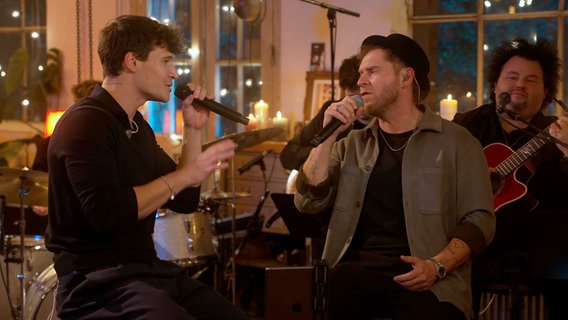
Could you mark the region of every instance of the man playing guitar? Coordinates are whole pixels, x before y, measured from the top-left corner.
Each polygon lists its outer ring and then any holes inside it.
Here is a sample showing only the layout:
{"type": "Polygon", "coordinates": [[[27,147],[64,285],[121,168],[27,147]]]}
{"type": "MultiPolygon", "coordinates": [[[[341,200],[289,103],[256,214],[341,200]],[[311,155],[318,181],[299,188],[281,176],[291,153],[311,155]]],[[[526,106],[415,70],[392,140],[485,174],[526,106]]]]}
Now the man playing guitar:
{"type": "MultiPolygon", "coordinates": [[[[568,277],[556,271],[568,267],[568,254],[565,249],[568,245],[563,234],[568,226],[568,204],[565,200],[568,187],[568,162],[565,157],[568,149],[554,142],[568,142],[568,119],[545,115],[544,110],[549,107],[558,92],[559,72],[561,63],[554,44],[540,39],[535,43],[518,38],[504,43],[493,51],[487,70],[492,102],[464,113],[457,113],[453,121],[466,127],[484,146],[493,181],[495,206],[497,218],[497,229],[495,239],[483,254],[475,260],[473,272],[473,284],[481,286],[482,281],[509,281],[511,276],[508,272],[513,267],[519,269],[521,280],[533,282],[545,296],[550,319],[568,319],[563,301],[568,301],[566,293],[558,295],[549,294],[555,289],[566,285],[568,277]],[[524,202],[528,194],[536,201],[524,202]],[[511,260],[516,261],[512,267],[511,260]]],[[[474,296],[474,301],[478,301],[480,296],[474,296]]]]}

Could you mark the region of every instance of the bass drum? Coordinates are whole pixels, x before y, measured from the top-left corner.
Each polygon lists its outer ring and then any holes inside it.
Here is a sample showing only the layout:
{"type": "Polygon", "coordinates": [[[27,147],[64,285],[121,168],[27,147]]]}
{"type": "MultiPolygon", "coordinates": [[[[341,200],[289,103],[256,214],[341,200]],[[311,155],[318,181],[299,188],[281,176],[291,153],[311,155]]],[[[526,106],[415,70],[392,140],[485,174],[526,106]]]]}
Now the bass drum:
{"type": "MultiPolygon", "coordinates": [[[[54,306],[54,301],[57,282],[57,276],[53,264],[39,274],[39,275],[32,283],[27,293],[25,311],[25,320],[39,320],[52,319],[50,316],[54,306]]],[[[52,318],[56,320],[56,317],[52,318]]]]}

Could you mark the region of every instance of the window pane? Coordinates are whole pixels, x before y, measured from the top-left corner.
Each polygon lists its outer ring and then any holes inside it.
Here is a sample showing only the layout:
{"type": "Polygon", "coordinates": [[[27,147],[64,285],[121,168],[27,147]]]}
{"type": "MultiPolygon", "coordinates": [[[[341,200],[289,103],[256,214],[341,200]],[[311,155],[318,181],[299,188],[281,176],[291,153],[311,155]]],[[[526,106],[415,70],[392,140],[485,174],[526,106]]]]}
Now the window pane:
{"type": "Polygon", "coordinates": [[[485,13],[489,14],[496,13],[515,13],[532,12],[539,11],[558,10],[558,1],[556,0],[512,0],[502,0],[498,1],[494,0],[485,1],[485,13]]]}
{"type": "Polygon", "coordinates": [[[261,66],[244,66],[243,79],[244,88],[243,101],[243,110],[242,114],[246,116],[254,112],[253,107],[255,103],[261,99],[261,66]]]}
{"type": "Polygon", "coordinates": [[[21,17],[22,13],[20,11],[20,0],[0,0],[0,8],[2,8],[0,11],[0,27],[19,27],[21,24],[21,17]]]}
{"type": "Polygon", "coordinates": [[[242,59],[256,59],[256,60],[260,59],[260,28],[259,24],[255,23],[251,23],[245,22],[243,25],[243,32],[242,39],[244,39],[244,44],[242,50],[242,59]],[[252,56],[249,55],[252,51],[252,56]]]}
{"type": "Polygon", "coordinates": [[[414,25],[413,35],[425,50],[430,60],[430,70],[429,77],[431,84],[430,92],[424,103],[429,106],[435,111],[439,111],[440,100],[447,98],[448,94],[458,101],[458,111],[462,112],[475,107],[476,78],[477,48],[477,22],[457,22],[453,23],[425,24],[414,25]]]}
{"type": "Polygon", "coordinates": [[[29,56],[27,75],[27,80],[28,88],[27,97],[30,101],[28,116],[29,121],[44,121],[47,110],[47,98],[44,91],[48,89],[43,81],[48,81],[48,79],[44,79],[46,72],[46,37],[45,32],[34,32],[37,36],[32,37],[32,33],[28,32],[25,37],[26,41],[26,46],[28,50],[29,56]]]}
{"type": "MultiPolygon", "coordinates": [[[[484,51],[485,49],[484,66],[487,66],[491,52],[495,48],[499,46],[505,41],[518,37],[526,39],[530,41],[535,41],[539,38],[543,38],[555,43],[557,42],[557,26],[555,18],[539,18],[537,19],[511,20],[503,21],[491,21],[485,22],[484,51]]],[[[484,101],[489,102],[489,92],[490,88],[489,84],[484,81],[484,101]]]]}
{"type": "Polygon", "coordinates": [[[414,15],[419,16],[424,15],[447,14],[474,13],[477,11],[477,1],[467,0],[414,0],[413,5],[414,15]]]}
{"type": "MultiPolygon", "coordinates": [[[[218,66],[216,78],[218,83],[219,101],[222,105],[229,107],[235,110],[236,108],[238,95],[237,72],[237,66],[218,66]]],[[[217,116],[216,125],[216,136],[220,137],[228,134],[237,132],[237,124],[234,122],[223,117],[217,116]]]]}
{"type": "Polygon", "coordinates": [[[26,12],[26,26],[46,26],[46,15],[45,0],[26,0],[25,2],[26,8],[25,6],[26,12]]]}
{"type": "Polygon", "coordinates": [[[219,0],[219,7],[218,18],[219,24],[218,47],[217,60],[233,60],[237,59],[237,42],[236,19],[236,14],[231,10],[232,6],[233,0],[219,0]]]}

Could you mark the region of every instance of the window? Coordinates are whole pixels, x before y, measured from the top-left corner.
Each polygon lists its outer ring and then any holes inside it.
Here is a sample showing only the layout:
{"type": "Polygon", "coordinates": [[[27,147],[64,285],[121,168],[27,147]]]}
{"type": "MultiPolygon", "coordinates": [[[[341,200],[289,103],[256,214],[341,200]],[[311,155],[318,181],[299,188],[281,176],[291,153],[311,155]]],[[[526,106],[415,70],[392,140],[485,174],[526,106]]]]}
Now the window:
{"type": "MultiPolygon", "coordinates": [[[[196,54],[192,48],[192,37],[190,19],[192,13],[191,6],[191,1],[181,0],[148,0],[147,7],[148,16],[161,22],[167,24],[175,23],[180,29],[188,50],[174,57],[174,63],[177,69],[179,77],[174,83],[173,88],[192,81],[193,68],[192,59],[192,55],[196,54]]],[[[148,102],[145,110],[148,122],[156,133],[171,134],[169,135],[181,134],[181,125],[182,117],[180,113],[182,102],[174,96],[174,89],[168,102],[148,102]]]]}
{"type": "MultiPolygon", "coordinates": [[[[542,0],[538,1],[488,0],[414,0],[409,20],[414,37],[423,47],[430,58],[431,69],[430,73],[431,91],[426,103],[436,111],[439,110],[440,101],[450,94],[458,100],[458,111],[463,112],[489,101],[490,86],[487,82],[484,72],[490,52],[504,41],[517,37],[521,37],[533,41],[539,38],[545,38],[558,44],[560,56],[566,62],[566,43],[568,43],[566,35],[560,39],[559,34],[565,34],[567,14],[566,7],[559,7],[563,1],[542,0]]],[[[559,88],[563,98],[567,98],[561,83],[559,88]]],[[[548,112],[556,112],[552,104],[548,112]]]]}
{"type": "Polygon", "coordinates": [[[46,60],[47,54],[45,29],[46,21],[45,0],[2,0],[2,10],[0,10],[0,42],[3,46],[0,52],[0,121],[4,119],[20,119],[26,121],[44,121],[47,108],[46,83],[46,60]]]}
{"type": "MultiPolygon", "coordinates": [[[[260,23],[254,21],[250,22],[239,19],[233,6],[233,0],[217,0],[216,16],[217,22],[216,57],[215,62],[216,94],[221,104],[230,107],[246,116],[253,112],[253,104],[261,98],[261,91],[263,82],[261,76],[260,47],[260,23]]],[[[217,117],[215,135],[218,137],[242,131],[242,127],[232,121],[217,117]]]]}
{"type": "MultiPolygon", "coordinates": [[[[261,25],[267,12],[274,6],[279,6],[279,0],[274,0],[269,4],[264,0],[258,18],[253,21],[245,21],[237,16],[232,0],[199,1],[195,0],[147,0],[147,14],[161,21],[179,24],[182,28],[188,47],[199,48],[176,57],[176,63],[180,77],[177,84],[194,81],[207,86],[208,90],[213,92],[216,101],[247,116],[251,113],[254,103],[261,99],[270,100],[273,90],[267,90],[261,75],[267,71],[273,80],[278,76],[273,65],[265,68],[265,61],[273,61],[275,49],[271,46],[279,41],[273,39],[261,43],[261,34],[272,37],[272,28],[277,19],[272,18],[269,23],[261,25]],[[199,63],[194,59],[193,54],[200,54],[199,63]],[[272,50],[265,50],[267,45],[272,50]]],[[[172,97],[168,103],[148,103],[147,112],[148,121],[157,133],[172,133],[176,122],[175,111],[181,108],[180,102],[172,97]]],[[[215,128],[212,139],[229,134],[244,131],[244,126],[215,115],[215,128]]],[[[270,88],[278,88],[279,81],[271,81],[270,88]]]]}

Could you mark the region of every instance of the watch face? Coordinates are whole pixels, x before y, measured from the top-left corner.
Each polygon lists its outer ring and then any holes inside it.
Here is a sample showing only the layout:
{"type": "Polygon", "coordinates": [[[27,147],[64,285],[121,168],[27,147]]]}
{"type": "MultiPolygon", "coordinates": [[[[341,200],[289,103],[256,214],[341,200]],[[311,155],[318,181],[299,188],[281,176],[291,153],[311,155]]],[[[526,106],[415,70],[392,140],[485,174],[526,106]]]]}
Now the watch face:
{"type": "Polygon", "coordinates": [[[441,266],[437,269],[438,273],[437,271],[439,278],[442,278],[446,276],[446,269],[442,266],[441,266]]]}

